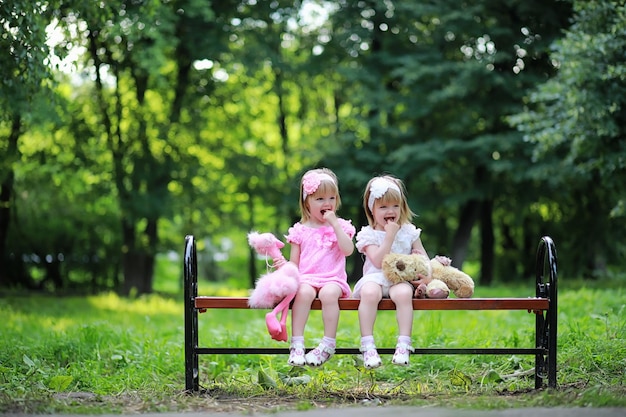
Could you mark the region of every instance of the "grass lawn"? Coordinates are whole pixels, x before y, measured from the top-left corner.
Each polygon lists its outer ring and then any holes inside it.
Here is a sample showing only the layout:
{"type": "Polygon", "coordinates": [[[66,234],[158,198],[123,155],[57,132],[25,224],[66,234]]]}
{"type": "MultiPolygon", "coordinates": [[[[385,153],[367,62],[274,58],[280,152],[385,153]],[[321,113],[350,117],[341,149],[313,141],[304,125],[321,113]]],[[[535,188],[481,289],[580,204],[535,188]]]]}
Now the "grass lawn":
{"type": "MultiPolygon", "coordinates": [[[[293,369],[287,365],[287,356],[223,355],[200,356],[201,386],[207,390],[201,395],[184,394],[183,323],[182,296],[151,296],[125,300],[113,294],[59,298],[40,296],[0,298],[0,314],[4,322],[0,327],[0,413],[135,413],[177,410],[192,411],[274,411],[284,409],[307,409],[321,406],[351,406],[365,404],[405,404],[484,409],[491,408],[543,406],[626,406],[626,299],[622,284],[609,289],[578,287],[565,288],[561,285],[559,297],[558,389],[533,390],[533,357],[448,355],[412,356],[410,366],[403,368],[390,365],[390,356],[383,356],[384,367],[366,372],[351,355],[337,355],[321,369],[293,369]],[[451,375],[461,373],[472,382],[459,384],[451,375]]],[[[534,319],[526,312],[487,311],[480,312],[428,311],[415,313],[414,346],[425,347],[447,346],[470,347],[532,347],[534,343],[534,319]]],[[[287,346],[269,339],[264,324],[264,311],[229,311],[223,310],[200,315],[200,344],[210,339],[214,345],[235,346],[287,346]]],[[[380,312],[375,333],[379,347],[394,347],[396,332],[395,312],[380,312]]],[[[359,336],[356,312],[345,311],[341,315],[338,347],[358,346],[359,336]]],[[[534,289],[523,287],[477,288],[475,297],[533,295],[534,289]]],[[[307,346],[314,346],[322,335],[320,311],[311,313],[306,334],[307,346]]],[[[218,291],[203,282],[199,293],[209,295],[218,291]]]]}

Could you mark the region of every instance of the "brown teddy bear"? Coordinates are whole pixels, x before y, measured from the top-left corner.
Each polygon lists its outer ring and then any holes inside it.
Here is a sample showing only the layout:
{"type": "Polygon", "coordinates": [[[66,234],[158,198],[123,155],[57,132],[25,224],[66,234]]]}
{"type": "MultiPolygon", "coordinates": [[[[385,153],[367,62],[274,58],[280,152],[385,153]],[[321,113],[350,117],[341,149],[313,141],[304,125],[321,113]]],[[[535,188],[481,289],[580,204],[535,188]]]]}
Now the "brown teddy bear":
{"type": "Polygon", "coordinates": [[[427,286],[421,285],[416,289],[416,297],[421,298],[447,298],[451,290],[457,298],[469,298],[473,295],[474,289],[474,282],[470,276],[458,269],[450,265],[443,265],[436,257],[431,260],[422,255],[416,254],[395,254],[391,253],[384,256],[382,264],[382,271],[386,278],[392,283],[397,283],[403,281],[416,281],[419,274],[426,276],[431,275],[433,279],[427,286]]]}

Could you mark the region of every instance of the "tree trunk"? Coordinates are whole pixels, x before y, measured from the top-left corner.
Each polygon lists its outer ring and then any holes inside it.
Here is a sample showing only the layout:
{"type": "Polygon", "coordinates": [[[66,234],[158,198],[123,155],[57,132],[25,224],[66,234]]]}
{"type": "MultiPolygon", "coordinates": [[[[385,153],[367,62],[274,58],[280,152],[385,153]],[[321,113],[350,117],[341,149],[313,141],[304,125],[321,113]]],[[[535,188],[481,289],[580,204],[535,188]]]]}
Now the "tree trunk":
{"type": "Polygon", "coordinates": [[[538,241],[537,237],[534,234],[534,230],[532,226],[530,217],[526,215],[523,222],[523,244],[521,254],[523,260],[522,267],[522,277],[535,277],[535,260],[538,241]],[[529,231],[533,231],[533,233],[529,233],[529,231]]]}
{"type": "Polygon", "coordinates": [[[154,257],[141,249],[135,249],[125,253],[123,259],[123,267],[124,281],[122,295],[127,296],[131,294],[139,295],[152,293],[152,282],[154,257]]]}
{"type": "Polygon", "coordinates": [[[495,240],[494,236],[492,212],[493,212],[493,200],[486,200],[482,203],[481,212],[481,266],[480,283],[484,285],[492,284],[494,272],[494,244],[495,240]]]}
{"type": "Polygon", "coordinates": [[[61,263],[55,259],[47,260],[45,254],[42,254],[41,257],[45,270],[46,274],[42,285],[48,282],[52,283],[55,292],[61,290],[65,288],[65,283],[61,271],[61,263]]]}
{"type": "Polygon", "coordinates": [[[7,285],[10,281],[19,281],[20,274],[11,273],[9,270],[9,255],[7,249],[7,244],[11,214],[11,202],[13,195],[14,174],[13,167],[13,162],[19,157],[17,144],[21,129],[21,115],[15,115],[12,120],[11,131],[8,140],[7,152],[3,162],[7,167],[6,173],[3,171],[0,186],[0,283],[7,285]]]}
{"type": "Polygon", "coordinates": [[[471,237],[471,232],[475,222],[478,219],[480,207],[480,202],[476,200],[470,200],[461,207],[459,218],[459,225],[453,238],[452,251],[452,264],[459,269],[461,268],[467,254],[468,245],[471,237]]]}
{"type": "MultiPolygon", "coordinates": [[[[250,282],[250,288],[254,288],[257,277],[256,256],[256,251],[249,245],[249,266],[248,270],[250,282]]],[[[255,227],[254,205],[252,191],[249,189],[248,193],[249,197],[248,199],[247,208],[250,218],[250,230],[255,227]]]]}
{"type": "Polygon", "coordinates": [[[124,278],[121,294],[127,296],[133,293],[139,295],[152,293],[153,289],[154,270],[157,236],[157,220],[148,220],[144,234],[148,243],[146,247],[136,245],[137,237],[133,224],[127,223],[124,227],[124,245],[125,251],[123,254],[123,274],[124,278]]]}

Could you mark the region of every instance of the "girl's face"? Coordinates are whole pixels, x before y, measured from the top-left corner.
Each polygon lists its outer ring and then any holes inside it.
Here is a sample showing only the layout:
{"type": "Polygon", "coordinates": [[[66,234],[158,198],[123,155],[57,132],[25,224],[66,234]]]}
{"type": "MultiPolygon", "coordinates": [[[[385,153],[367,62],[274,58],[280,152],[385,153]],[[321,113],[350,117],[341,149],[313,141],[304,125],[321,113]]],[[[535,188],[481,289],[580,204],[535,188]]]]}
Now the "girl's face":
{"type": "Polygon", "coordinates": [[[400,219],[401,209],[399,202],[384,202],[383,199],[379,199],[374,202],[372,213],[375,223],[375,230],[384,230],[384,226],[389,222],[393,222],[398,223],[400,219]]]}
{"type": "Polygon", "coordinates": [[[330,211],[335,212],[337,203],[337,195],[333,192],[328,191],[326,192],[316,192],[307,197],[307,203],[311,218],[314,223],[321,224],[325,223],[324,214],[325,212],[330,211]]]}

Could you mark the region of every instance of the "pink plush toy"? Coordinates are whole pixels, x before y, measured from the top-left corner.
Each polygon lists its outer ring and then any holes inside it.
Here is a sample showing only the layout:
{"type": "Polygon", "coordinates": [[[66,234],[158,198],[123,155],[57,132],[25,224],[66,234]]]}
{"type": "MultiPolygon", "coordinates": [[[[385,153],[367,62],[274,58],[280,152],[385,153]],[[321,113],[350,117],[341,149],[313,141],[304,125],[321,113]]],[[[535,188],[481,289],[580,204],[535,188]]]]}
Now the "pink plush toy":
{"type": "Polygon", "coordinates": [[[256,282],[255,287],[249,298],[248,303],[251,308],[273,308],[272,312],[266,313],[266,324],[272,339],[279,341],[288,341],[286,322],[290,304],[297,292],[299,285],[299,273],[298,268],[294,263],[286,261],[280,250],[285,245],[271,233],[262,233],[252,232],[248,234],[249,245],[259,254],[267,257],[271,257],[273,261],[272,267],[277,269],[262,276],[256,282]],[[281,316],[279,321],[278,316],[279,312],[281,316]]]}

